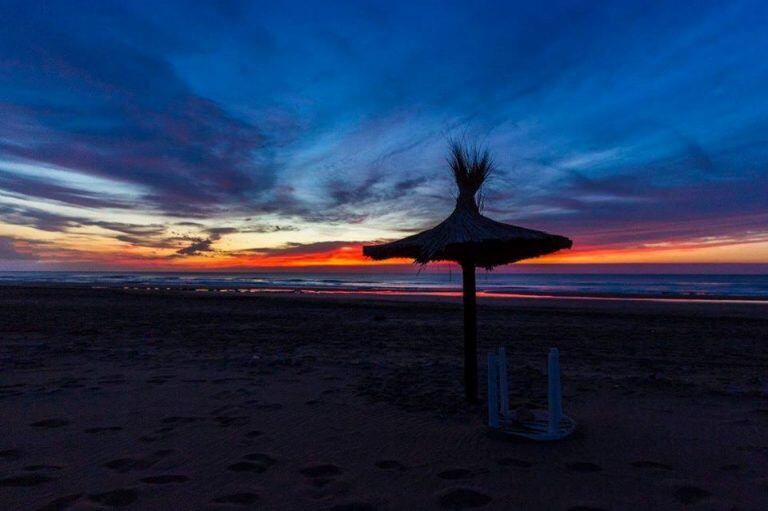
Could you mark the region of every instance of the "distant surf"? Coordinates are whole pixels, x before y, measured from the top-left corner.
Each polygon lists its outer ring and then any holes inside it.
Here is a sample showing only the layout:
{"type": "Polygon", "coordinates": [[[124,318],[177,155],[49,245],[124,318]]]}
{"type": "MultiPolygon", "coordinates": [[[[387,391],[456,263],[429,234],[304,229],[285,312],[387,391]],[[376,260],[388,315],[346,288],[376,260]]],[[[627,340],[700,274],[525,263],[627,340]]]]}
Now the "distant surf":
{"type": "MultiPolygon", "coordinates": [[[[248,273],[90,272],[0,272],[0,285],[69,285],[97,287],[247,291],[260,291],[351,293],[417,294],[453,295],[461,290],[460,274],[424,272],[396,273],[361,273],[297,271],[274,273],[248,273]]],[[[616,274],[526,274],[490,273],[478,271],[477,291],[486,296],[510,297],[531,296],[646,298],[692,299],[768,300],[768,275],[616,274]]]]}

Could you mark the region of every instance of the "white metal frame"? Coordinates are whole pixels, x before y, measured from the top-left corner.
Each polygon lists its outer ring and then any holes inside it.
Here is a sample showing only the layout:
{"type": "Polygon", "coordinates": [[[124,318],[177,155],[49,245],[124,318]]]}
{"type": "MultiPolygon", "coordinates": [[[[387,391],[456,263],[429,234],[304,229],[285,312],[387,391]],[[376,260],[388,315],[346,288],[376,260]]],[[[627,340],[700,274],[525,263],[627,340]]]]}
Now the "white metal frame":
{"type": "Polygon", "coordinates": [[[550,349],[548,356],[548,407],[547,411],[539,410],[533,411],[533,420],[525,421],[517,421],[511,415],[509,404],[509,395],[507,365],[507,358],[505,348],[500,347],[497,353],[488,353],[488,423],[490,428],[505,434],[521,436],[531,439],[544,441],[561,439],[572,433],[576,425],[573,419],[563,414],[562,405],[561,373],[559,359],[559,350],[555,348],[550,349]]]}

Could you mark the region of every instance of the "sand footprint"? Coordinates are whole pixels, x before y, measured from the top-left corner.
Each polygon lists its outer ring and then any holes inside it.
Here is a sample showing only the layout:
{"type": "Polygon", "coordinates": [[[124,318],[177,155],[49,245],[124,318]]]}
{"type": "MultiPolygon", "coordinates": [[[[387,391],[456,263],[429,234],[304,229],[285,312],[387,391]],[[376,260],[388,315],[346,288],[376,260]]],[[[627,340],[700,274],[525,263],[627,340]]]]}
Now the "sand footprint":
{"type": "Polygon", "coordinates": [[[228,468],[228,470],[238,472],[250,472],[261,473],[265,472],[268,468],[276,463],[276,460],[272,457],[263,453],[254,453],[243,456],[243,459],[248,460],[232,464],[228,468]]]}
{"type": "Polygon", "coordinates": [[[673,494],[677,499],[680,502],[687,505],[696,503],[711,496],[711,493],[700,488],[690,485],[683,485],[677,487],[673,490],[673,494]]]}
{"type": "Polygon", "coordinates": [[[61,466],[45,464],[36,464],[32,465],[24,466],[24,470],[33,472],[40,471],[57,471],[62,469],[61,466]]]}
{"type": "Polygon", "coordinates": [[[210,502],[217,504],[228,504],[244,506],[254,504],[260,499],[256,493],[243,492],[234,494],[226,495],[214,498],[210,502]]]}
{"type": "Polygon", "coordinates": [[[375,511],[376,507],[370,503],[362,502],[349,502],[347,503],[340,503],[335,505],[331,507],[329,511],[375,511]]]}
{"type": "Polygon", "coordinates": [[[271,403],[269,404],[257,404],[253,407],[260,410],[279,410],[283,408],[283,405],[278,403],[271,403]]]}
{"type": "Polygon", "coordinates": [[[0,479],[0,487],[28,487],[35,486],[55,480],[54,478],[47,476],[34,473],[35,474],[22,474],[0,479]]]}
{"type": "Polygon", "coordinates": [[[154,376],[151,378],[146,380],[146,383],[161,385],[167,382],[168,381],[172,380],[176,377],[173,375],[156,375],[158,376],[154,376]]]}
{"type": "Polygon", "coordinates": [[[262,453],[254,453],[243,456],[244,459],[255,462],[259,463],[267,467],[274,465],[277,461],[276,459],[266,454],[262,453]]]}
{"type": "Polygon", "coordinates": [[[197,421],[202,420],[202,417],[186,416],[169,416],[171,417],[166,417],[160,420],[164,424],[177,424],[192,423],[197,421]]]}
{"type": "Polygon", "coordinates": [[[331,501],[334,499],[346,497],[352,493],[352,485],[348,481],[338,480],[331,478],[314,478],[306,481],[311,487],[306,491],[306,495],[310,498],[316,500],[331,501]]]}
{"type": "Polygon", "coordinates": [[[302,475],[309,477],[331,477],[343,474],[342,473],[342,470],[335,465],[331,464],[319,464],[305,467],[299,471],[302,475]]]}
{"type": "Polygon", "coordinates": [[[189,481],[189,477],[184,475],[170,474],[162,475],[146,477],[141,479],[142,482],[149,484],[158,484],[160,485],[164,484],[168,484],[181,483],[189,481]]]}
{"type": "Polygon", "coordinates": [[[101,384],[122,384],[126,383],[126,379],[125,379],[124,375],[116,375],[111,375],[105,376],[96,381],[101,384]]]}
{"type": "Polygon", "coordinates": [[[8,449],[0,451],[0,459],[7,461],[14,461],[18,460],[21,456],[21,451],[18,449],[8,449]]]}
{"type": "Polygon", "coordinates": [[[121,488],[102,493],[89,495],[89,499],[99,504],[115,507],[123,507],[131,504],[138,500],[139,493],[136,489],[130,488],[121,488]]]}
{"type": "Polygon", "coordinates": [[[582,473],[597,472],[603,470],[600,466],[593,463],[585,462],[575,462],[566,464],[566,469],[572,472],[578,472],[582,473]]]}
{"type": "Polygon", "coordinates": [[[112,460],[104,464],[103,466],[117,472],[123,473],[128,471],[132,469],[136,463],[137,460],[130,458],[122,458],[118,459],[112,460]]]}
{"type": "Polygon", "coordinates": [[[528,461],[514,458],[501,458],[496,461],[498,465],[505,466],[509,466],[521,468],[529,468],[534,464],[528,461]]]}
{"type": "Polygon", "coordinates": [[[459,510],[483,507],[491,502],[492,498],[485,494],[469,488],[455,488],[446,491],[439,496],[438,500],[439,506],[445,509],[459,510]]]}
{"type": "Polygon", "coordinates": [[[119,426],[107,426],[105,427],[95,427],[86,429],[83,431],[90,434],[94,434],[106,432],[111,432],[122,431],[123,428],[119,426]]]}
{"type": "Polygon", "coordinates": [[[221,427],[227,427],[233,425],[239,426],[244,425],[249,421],[249,417],[245,416],[220,416],[215,418],[221,427]]]}
{"type": "Polygon", "coordinates": [[[451,469],[443,471],[437,474],[439,478],[449,480],[455,480],[472,478],[473,474],[470,470],[466,469],[459,468],[457,469],[451,469]]]}
{"type": "Polygon", "coordinates": [[[36,427],[49,429],[52,428],[57,428],[66,426],[70,424],[70,421],[63,419],[46,419],[31,424],[31,426],[36,427]]]}
{"type": "Polygon", "coordinates": [[[668,471],[673,469],[672,466],[662,463],[651,461],[645,460],[636,461],[631,463],[632,466],[638,468],[649,468],[653,469],[666,470],[668,471]]]}
{"type": "Polygon", "coordinates": [[[263,473],[268,469],[263,465],[258,463],[245,462],[239,462],[232,464],[228,466],[228,470],[236,472],[246,472],[263,473]]]}
{"type": "Polygon", "coordinates": [[[144,470],[153,466],[158,460],[146,459],[122,458],[107,462],[103,466],[119,473],[125,473],[132,470],[144,470]]]}
{"type": "Polygon", "coordinates": [[[341,475],[343,471],[335,465],[331,464],[320,464],[303,467],[299,472],[307,478],[307,483],[315,488],[309,492],[309,496],[314,499],[324,499],[340,497],[348,495],[351,491],[351,486],[348,482],[335,480],[335,477],[341,475]]]}
{"type": "Polygon", "coordinates": [[[80,498],[82,494],[73,494],[60,497],[53,500],[41,507],[36,509],[36,511],[63,511],[67,509],[73,505],[80,498]]]}

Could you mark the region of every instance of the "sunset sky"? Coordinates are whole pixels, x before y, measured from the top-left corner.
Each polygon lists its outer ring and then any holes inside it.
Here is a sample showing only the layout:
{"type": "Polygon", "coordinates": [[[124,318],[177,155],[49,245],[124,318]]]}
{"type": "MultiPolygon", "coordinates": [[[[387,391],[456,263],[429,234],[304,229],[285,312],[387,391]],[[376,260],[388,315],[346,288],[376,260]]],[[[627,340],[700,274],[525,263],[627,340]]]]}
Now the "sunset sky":
{"type": "Polygon", "coordinates": [[[485,193],[485,214],[495,219],[572,237],[575,248],[536,263],[768,263],[768,2],[617,2],[329,2],[58,2],[5,0],[0,11],[0,269],[194,269],[363,264],[361,244],[398,238],[435,225],[452,211],[455,197],[445,158],[448,137],[459,135],[478,140],[493,150],[498,168],[485,193]]]}

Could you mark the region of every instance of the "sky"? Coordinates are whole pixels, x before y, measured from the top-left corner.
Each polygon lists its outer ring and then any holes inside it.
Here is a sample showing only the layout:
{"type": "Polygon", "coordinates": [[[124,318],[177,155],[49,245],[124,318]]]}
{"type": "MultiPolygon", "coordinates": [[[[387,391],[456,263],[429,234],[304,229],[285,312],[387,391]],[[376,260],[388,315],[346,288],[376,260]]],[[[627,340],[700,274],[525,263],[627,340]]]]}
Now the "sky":
{"type": "Polygon", "coordinates": [[[495,219],[571,237],[575,248],[534,262],[552,264],[768,264],[768,4],[760,1],[699,2],[451,2],[261,2],[25,1],[1,0],[0,17],[0,269],[156,270],[363,265],[362,244],[400,238],[436,224],[451,212],[456,198],[446,161],[447,140],[459,136],[488,146],[498,167],[485,189],[485,214],[495,219]]]}

